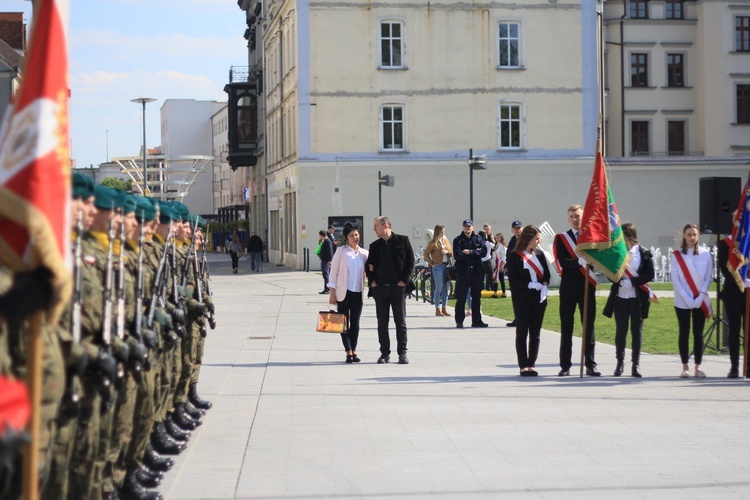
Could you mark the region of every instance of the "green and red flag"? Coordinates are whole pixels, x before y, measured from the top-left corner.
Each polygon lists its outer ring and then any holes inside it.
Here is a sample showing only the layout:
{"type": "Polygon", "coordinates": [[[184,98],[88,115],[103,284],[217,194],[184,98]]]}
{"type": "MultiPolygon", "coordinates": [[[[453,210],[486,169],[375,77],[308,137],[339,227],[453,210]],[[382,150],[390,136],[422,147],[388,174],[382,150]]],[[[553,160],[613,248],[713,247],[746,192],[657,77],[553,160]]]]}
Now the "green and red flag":
{"type": "Polygon", "coordinates": [[[68,0],[38,0],[35,4],[35,12],[30,47],[21,89],[10,114],[0,129],[0,251],[6,264],[16,271],[30,270],[43,266],[50,270],[57,300],[48,320],[53,322],[60,311],[60,305],[69,294],[70,286],[69,271],[70,253],[68,249],[70,226],[71,173],[69,152],[68,111],[69,88],[68,83],[67,26],[68,0]]]}
{"type": "Polygon", "coordinates": [[[576,249],[581,256],[592,266],[613,281],[618,281],[629,262],[629,257],[616,207],[607,178],[605,164],[601,152],[597,151],[593,176],[583,212],[579,237],[576,249]]]}

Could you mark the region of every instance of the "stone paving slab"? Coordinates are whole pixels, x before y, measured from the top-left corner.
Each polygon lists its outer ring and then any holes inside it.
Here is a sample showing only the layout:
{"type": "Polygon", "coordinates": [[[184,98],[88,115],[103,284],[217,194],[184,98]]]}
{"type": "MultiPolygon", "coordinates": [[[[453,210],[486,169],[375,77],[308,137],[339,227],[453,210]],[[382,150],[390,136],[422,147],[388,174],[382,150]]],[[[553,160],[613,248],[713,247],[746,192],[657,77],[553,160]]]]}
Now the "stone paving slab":
{"type": "MultiPolygon", "coordinates": [[[[366,300],[358,350],[362,363],[347,365],[339,336],[314,332],[316,312],[327,308],[327,296],[319,295],[321,276],[266,264],[262,273],[250,273],[243,260],[240,275],[231,275],[228,256],[210,256],[218,327],[209,333],[199,387],[200,394],[215,404],[159,488],[166,499],[291,498],[570,498],[588,496],[615,498],[747,498],[750,494],[750,382],[726,380],[729,362],[726,355],[703,357],[708,379],[678,379],[681,364],[678,356],[642,355],[643,380],[613,376],[615,347],[598,343],[597,356],[602,378],[557,377],[559,334],[543,330],[537,378],[519,378],[516,364],[513,329],[505,327],[506,320],[485,317],[491,328],[456,330],[452,318],[435,317],[432,305],[410,301],[407,306],[410,365],[377,365],[378,349],[374,302],[366,300]]],[[[597,328],[614,328],[613,321],[598,317],[597,328]]]]}

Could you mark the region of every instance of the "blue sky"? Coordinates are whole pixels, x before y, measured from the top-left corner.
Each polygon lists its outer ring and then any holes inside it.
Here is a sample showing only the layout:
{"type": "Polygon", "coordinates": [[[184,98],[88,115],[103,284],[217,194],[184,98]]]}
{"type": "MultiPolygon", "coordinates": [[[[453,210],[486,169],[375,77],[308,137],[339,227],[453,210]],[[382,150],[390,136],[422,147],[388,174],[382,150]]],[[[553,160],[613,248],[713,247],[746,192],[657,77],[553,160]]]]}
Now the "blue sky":
{"type": "MultiPolygon", "coordinates": [[[[139,155],[142,139],[142,107],[129,101],[140,96],[156,98],[146,109],[147,146],[151,148],[160,144],[160,109],[166,99],[227,100],[223,87],[227,83],[230,66],[247,66],[247,47],[243,34],[246,28],[244,14],[234,0],[69,0],[68,42],[69,46],[71,98],[70,105],[70,126],[72,154],[78,168],[96,165],[113,157],[139,155]]],[[[24,0],[1,0],[0,12],[24,12],[27,24],[31,23],[31,2],[24,0]]]]}

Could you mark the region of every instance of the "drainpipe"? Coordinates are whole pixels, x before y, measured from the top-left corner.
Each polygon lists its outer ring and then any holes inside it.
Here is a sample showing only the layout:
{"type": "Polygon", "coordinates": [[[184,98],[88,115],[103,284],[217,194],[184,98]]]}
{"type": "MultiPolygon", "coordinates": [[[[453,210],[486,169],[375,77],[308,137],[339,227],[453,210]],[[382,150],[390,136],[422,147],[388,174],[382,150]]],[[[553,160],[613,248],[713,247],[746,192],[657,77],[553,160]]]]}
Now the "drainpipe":
{"type": "Polygon", "coordinates": [[[620,20],[620,46],[621,68],[621,75],[620,79],[621,91],[621,156],[625,157],[625,108],[625,71],[626,67],[624,57],[625,53],[624,32],[624,21],[627,16],[629,2],[623,1],[623,14],[620,20]]]}

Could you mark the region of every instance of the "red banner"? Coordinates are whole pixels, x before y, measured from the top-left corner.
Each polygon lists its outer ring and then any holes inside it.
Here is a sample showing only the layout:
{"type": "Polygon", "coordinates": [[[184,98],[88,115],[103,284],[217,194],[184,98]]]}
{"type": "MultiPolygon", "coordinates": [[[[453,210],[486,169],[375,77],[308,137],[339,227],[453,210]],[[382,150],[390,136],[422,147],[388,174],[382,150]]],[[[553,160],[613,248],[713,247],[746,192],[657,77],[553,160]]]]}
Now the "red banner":
{"type": "Polygon", "coordinates": [[[70,189],[71,176],[69,150],[68,113],[69,88],[66,26],[67,20],[67,0],[39,0],[36,4],[31,42],[23,78],[23,83],[12,113],[3,127],[4,132],[0,140],[0,251],[11,268],[17,271],[46,266],[54,273],[53,285],[61,300],[68,296],[70,287],[69,273],[70,189]]]}

